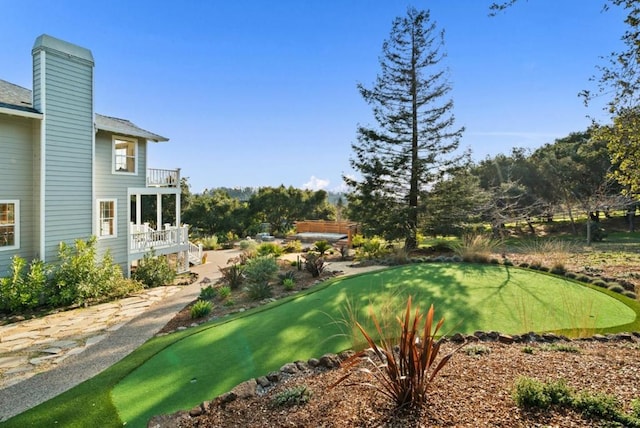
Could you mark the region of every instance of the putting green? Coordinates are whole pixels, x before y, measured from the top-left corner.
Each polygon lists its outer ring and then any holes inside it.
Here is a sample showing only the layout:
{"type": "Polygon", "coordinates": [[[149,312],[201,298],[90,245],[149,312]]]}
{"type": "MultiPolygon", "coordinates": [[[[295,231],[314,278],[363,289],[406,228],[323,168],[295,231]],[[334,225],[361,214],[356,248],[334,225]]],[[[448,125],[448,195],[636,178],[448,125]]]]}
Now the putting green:
{"type": "Polygon", "coordinates": [[[144,426],[151,416],[189,408],[229,390],[240,382],[279,369],[284,363],[316,357],[328,352],[338,352],[353,346],[341,320],[346,319],[347,304],[361,321],[366,319],[369,305],[379,312],[391,307],[401,308],[409,294],[424,311],[433,303],[436,310],[436,318],[445,317],[444,333],[471,333],[476,330],[492,330],[515,334],[531,331],[562,331],[569,334],[624,325],[635,321],[636,312],[622,302],[602,292],[568,280],[517,268],[494,265],[450,264],[417,264],[337,280],[313,292],[271,305],[263,310],[214,324],[171,345],[139,367],[117,384],[112,391],[112,398],[122,421],[129,426],[144,426]]]}

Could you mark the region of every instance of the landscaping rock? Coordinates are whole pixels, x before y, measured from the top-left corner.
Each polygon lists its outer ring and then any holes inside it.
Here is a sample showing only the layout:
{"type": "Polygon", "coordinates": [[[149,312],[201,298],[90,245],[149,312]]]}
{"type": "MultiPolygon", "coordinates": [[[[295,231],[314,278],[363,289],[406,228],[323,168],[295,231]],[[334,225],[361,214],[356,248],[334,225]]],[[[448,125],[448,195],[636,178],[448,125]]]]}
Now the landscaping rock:
{"type": "Polygon", "coordinates": [[[261,376],[256,379],[256,381],[261,387],[265,388],[269,387],[272,383],[266,376],[261,376]]]}
{"type": "Polygon", "coordinates": [[[505,334],[499,334],[498,337],[498,341],[502,343],[508,344],[512,344],[515,341],[513,337],[509,335],[505,334]]]}
{"type": "Polygon", "coordinates": [[[287,363],[280,368],[280,371],[283,373],[290,374],[294,374],[298,372],[299,370],[295,363],[287,363]]]}
{"type": "Polygon", "coordinates": [[[340,366],[340,361],[339,357],[335,354],[325,354],[319,359],[320,365],[321,366],[327,368],[336,368],[340,366]]]}
{"type": "Polygon", "coordinates": [[[267,379],[272,382],[275,383],[279,382],[281,378],[281,374],[280,372],[272,371],[274,372],[270,372],[267,376],[267,379]]]}
{"type": "Polygon", "coordinates": [[[233,388],[231,392],[235,394],[238,398],[247,398],[255,396],[256,394],[257,383],[255,379],[251,379],[244,382],[233,388]]]}

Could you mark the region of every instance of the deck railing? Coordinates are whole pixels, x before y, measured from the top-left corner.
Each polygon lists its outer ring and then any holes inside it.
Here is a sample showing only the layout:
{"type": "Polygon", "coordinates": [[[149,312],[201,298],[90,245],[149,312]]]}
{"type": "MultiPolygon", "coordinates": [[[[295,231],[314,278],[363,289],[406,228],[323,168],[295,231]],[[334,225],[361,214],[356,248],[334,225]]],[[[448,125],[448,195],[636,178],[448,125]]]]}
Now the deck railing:
{"type": "Polygon", "coordinates": [[[153,249],[158,250],[179,246],[188,246],[188,226],[172,227],[165,228],[164,230],[156,230],[144,225],[132,225],[132,231],[130,241],[130,249],[131,253],[141,253],[149,251],[153,249]]]}
{"type": "Polygon", "coordinates": [[[163,169],[158,169],[148,168],[146,182],[147,180],[147,187],[178,187],[180,182],[180,169],[173,170],[163,169]]]}

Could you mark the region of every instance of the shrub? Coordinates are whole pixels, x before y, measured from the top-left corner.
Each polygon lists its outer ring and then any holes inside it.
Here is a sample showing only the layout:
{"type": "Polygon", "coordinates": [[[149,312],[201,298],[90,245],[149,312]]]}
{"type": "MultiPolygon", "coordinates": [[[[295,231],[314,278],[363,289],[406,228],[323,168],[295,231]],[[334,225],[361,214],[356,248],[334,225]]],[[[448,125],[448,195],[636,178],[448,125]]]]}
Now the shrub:
{"type": "MultiPolygon", "coordinates": [[[[367,372],[371,374],[375,381],[374,388],[393,401],[396,408],[421,408],[427,399],[427,392],[433,380],[449,361],[452,356],[453,352],[436,361],[440,350],[441,342],[436,340],[437,335],[445,319],[441,319],[433,329],[434,306],[431,306],[424,320],[424,324],[420,330],[423,316],[417,308],[412,318],[411,311],[411,295],[407,301],[404,318],[397,318],[400,329],[400,339],[395,339],[388,337],[373,312],[371,316],[381,343],[376,343],[372,337],[361,324],[355,321],[356,326],[362,334],[380,364],[372,363],[373,369],[367,372]]],[[[349,358],[346,365],[351,366],[357,364],[364,352],[360,352],[349,358]]],[[[341,378],[336,384],[348,378],[348,375],[341,378]]]]}
{"type": "Polygon", "coordinates": [[[528,354],[534,354],[535,352],[535,348],[527,345],[522,348],[522,352],[528,354]]]}
{"type": "Polygon", "coordinates": [[[570,241],[561,239],[533,239],[522,242],[522,251],[527,254],[527,261],[532,264],[552,266],[552,270],[564,270],[564,267],[572,254],[576,252],[576,244],[570,241]]]}
{"type": "Polygon", "coordinates": [[[40,260],[33,260],[25,274],[26,260],[16,255],[11,260],[10,276],[5,278],[0,278],[0,311],[17,312],[33,309],[43,305],[46,301],[46,292],[48,285],[48,280],[50,267],[40,260]]]}
{"type": "Polygon", "coordinates": [[[575,400],[575,407],[585,416],[589,418],[601,418],[607,420],[615,420],[621,412],[621,404],[615,396],[599,393],[592,394],[590,393],[581,393],[575,400]]]}
{"type": "Polygon", "coordinates": [[[630,405],[632,418],[633,417],[640,419],[640,399],[633,399],[630,405]]]}
{"type": "Polygon", "coordinates": [[[277,258],[283,254],[284,250],[280,245],[272,242],[264,242],[257,246],[256,250],[257,256],[267,256],[269,255],[277,258]]]}
{"type": "Polygon", "coordinates": [[[279,393],[273,398],[271,402],[272,406],[277,407],[290,407],[296,405],[306,404],[310,399],[313,394],[311,390],[305,385],[302,385],[294,387],[285,390],[279,393]]]}
{"type": "Polygon", "coordinates": [[[267,283],[275,278],[279,269],[277,262],[272,256],[260,256],[255,258],[248,260],[244,268],[244,274],[247,281],[251,284],[260,284],[267,283]]]}
{"type": "Polygon", "coordinates": [[[217,236],[213,235],[214,236],[207,236],[203,237],[198,240],[198,243],[200,243],[205,251],[211,250],[215,250],[220,248],[219,241],[217,236]]]}
{"type": "Polygon", "coordinates": [[[591,240],[594,242],[600,242],[604,240],[607,236],[607,234],[605,230],[601,225],[600,223],[595,222],[591,222],[587,225],[589,226],[591,230],[591,240]]]}
{"type": "Polygon", "coordinates": [[[593,281],[592,284],[593,285],[604,288],[607,288],[608,286],[607,282],[601,279],[597,279],[593,281]]]}
{"type": "Polygon", "coordinates": [[[279,273],[278,276],[280,283],[280,284],[284,285],[285,280],[291,279],[292,280],[295,282],[295,272],[291,270],[287,270],[287,271],[283,273],[279,273]]]}
{"type": "Polygon", "coordinates": [[[352,246],[353,248],[357,248],[362,246],[365,240],[364,236],[360,234],[354,234],[352,238],[352,246]]]}
{"type": "Polygon", "coordinates": [[[258,244],[254,240],[250,239],[244,239],[246,240],[241,240],[239,244],[241,250],[246,252],[249,251],[254,251],[257,247],[258,244]]]}
{"type": "Polygon", "coordinates": [[[235,300],[231,299],[233,298],[229,298],[225,300],[223,304],[224,306],[229,307],[235,305],[235,300]]]}
{"type": "Polygon", "coordinates": [[[268,298],[272,296],[272,289],[269,283],[263,282],[261,283],[252,283],[248,285],[245,289],[249,298],[253,300],[260,300],[268,298]]]}
{"type": "Polygon", "coordinates": [[[545,383],[526,377],[521,377],[517,380],[511,395],[519,407],[545,409],[552,405],[556,405],[578,411],[586,418],[597,419],[613,423],[605,423],[606,426],[621,426],[640,427],[640,422],[638,418],[640,411],[637,400],[631,401],[631,414],[625,414],[620,402],[615,396],[599,393],[582,392],[578,396],[562,379],[554,382],[545,383]]]}
{"type": "Polygon", "coordinates": [[[328,241],[324,240],[320,240],[315,242],[313,248],[312,246],[312,251],[318,252],[321,257],[332,248],[332,246],[328,241]]]}
{"type": "Polygon", "coordinates": [[[577,276],[578,275],[573,272],[565,272],[564,276],[567,278],[574,279],[576,279],[577,276]]]}
{"type": "Polygon", "coordinates": [[[201,318],[207,315],[212,311],[213,307],[212,302],[203,300],[198,300],[193,305],[190,310],[190,315],[192,319],[201,318]]]}
{"type": "Polygon", "coordinates": [[[223,300],[228,298],[231,294],[231,288],[227,286],[223,286],[218,289],[218,296],[223,300]]]}
{"type": "Polygon", "coordinates": [[[229,262],[233,263],[226,267],[219,267],[219,270],[222,276],[222,281],[233,289],[237,289],[242,283],[244,279],[244,268],[239,262],[238,264],[238,259],[230,259],[229,262]]]}
{"type": "Polygon", "coordinates": [[[405,248],[401,247],[399,248],[395,248],[391,253],[388,259],[389,264],[394,265],[401,265],[406,264],[410,262],[410,254],[405,248]]]}
{"type": "MultiPolygon", "coordinates": [[[[377,237],[362,239],[356,249],[356,258],[359,260],[372,260],[381,258],[388,253],[387,242],[383,238],[377,237]]],[[[354,242],[354,248],[356,245],[354,242]]]]}
{"type": "Polygon", "coordinates": [[[170,284],[175,280],[176,274],[175,270],[171,268],[166,257],[160,256],[155,256],[153,250],[151,253],[144,256],[133,273],[132,278],[141,282],[147,287],[156,287],[170,284]]]}
{"type": "Polygon", "coordinates": [[[626,290],[623,292],[622,293],[623,295],[632,299],[636,299],[637,297],[636,293],[632,291],[626,290]]]}
{"type": "Polygon", "coordinates": [[[294,289],[295,287],[295,280],[291,278],[285,278],[282,283],[283,286],[285,290],[289,291],[294,289]]]}
{"type": "Polygon", "coordinates": [[[491,260],[491,256],[502,243],[493,239],[485,235],[479,234],[473,234],[471,235],[465,235],[462,240],[462,243],[455,247],[455,253],[461,257],[465,262],[487,263],[491,260]]]}
{"type": "Polygon", "coordinates": [[[61,263],[54,269],[52,280],[50,303],[55,306],[84,303],[88,300],[103,301],[116,297],[121,297],[135,291],[141,290],[142,286],[140,282],[125,279],[119,266],[115,264],[109,252],[104,255],[100,263],[96,263],[96,238],[93,237],[86,241],[76,239],[74,247],[62,242],[59,247],[58,257],[61,263]]]}
{"type": "Polygon", "coordinates": [[[576,347],[576,346],[568,344],[556,343],[552,343],[554,344],[543,345],[541,348],[542,350],[547,351],[563,352],[570,353],[581,353],[580,348],[576,347]]]}
{"type": "Polygon", "coordinates": [[[474,345],[472,346],[468,346],[464,348],[463,347],[464,354],[465,353],[469,356],[475,356],[486,355],[491,353],[491,349],[489,347],[482,345],[474,345]]]}
{"type": "Polygon", "coordinates": [[[349,255],[349,248],[347,245],[343,244],[338,246],[338,250],[340,254],[340,260],[344,261],[345,260],[346,260],[349,255]]]}
{"type": "Polygon", "coordinates": [[[217,291],[213,286],[209,285],[200,289],[199,299],[202,300],[212,300],[216,297],[217,293],[217,291]]]}
{"type": "Polygon", "coordinates": [[[283,244],[283,249],[284,253],[298,253],[302,251],[302,245],[301,241],[297,240],[291,240],[293,241],[288,241],[283,244]]]}
{"type": "Polygon", "coordinates": [[[545,385],[540,381],[530,378],[522,376],[517,379],[512,393],[512,397],[517,405],[524,408],[534,408],[545,409],[549,407],[551,403],[551,399],[545,392],[545,385]]]}
{"type": "Polygon", "coordinates": [[[305,269],[315,278],[320,276],[323,271],[325,267],[324,260],[323,258],[314,253],[309,253],[304,256],[305,260],[305,269]]]}

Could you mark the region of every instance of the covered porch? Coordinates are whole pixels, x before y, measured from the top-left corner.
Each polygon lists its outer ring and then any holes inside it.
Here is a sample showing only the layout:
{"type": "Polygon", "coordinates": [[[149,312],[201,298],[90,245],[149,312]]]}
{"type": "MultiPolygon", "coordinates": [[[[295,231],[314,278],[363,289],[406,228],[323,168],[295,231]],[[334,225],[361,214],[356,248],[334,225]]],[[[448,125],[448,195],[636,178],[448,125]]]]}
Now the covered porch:
{"type": "Polygon", "coordinates": [[[128,195],[129,200],[128,255],[130,265],[152,251],[157,255],[175,255],[177,270],[180,273],[189,271],[189,263],[199,263],[202,257],[201,248],[189,243],[189,226],[181,224],[180,212],[181,208],[180,170],[168,170],[148,169],[147,174],[147,186],[143,188],[128,188],[128,195]]]}

